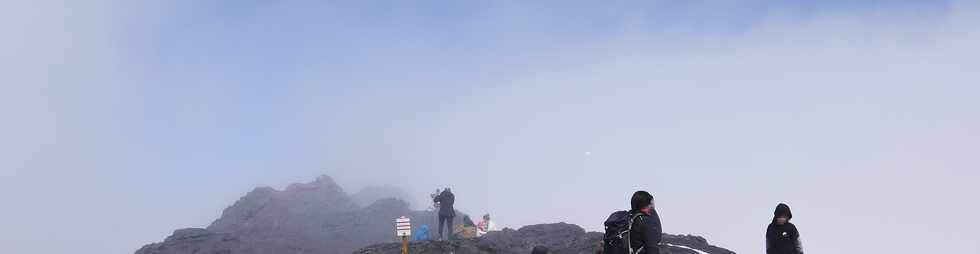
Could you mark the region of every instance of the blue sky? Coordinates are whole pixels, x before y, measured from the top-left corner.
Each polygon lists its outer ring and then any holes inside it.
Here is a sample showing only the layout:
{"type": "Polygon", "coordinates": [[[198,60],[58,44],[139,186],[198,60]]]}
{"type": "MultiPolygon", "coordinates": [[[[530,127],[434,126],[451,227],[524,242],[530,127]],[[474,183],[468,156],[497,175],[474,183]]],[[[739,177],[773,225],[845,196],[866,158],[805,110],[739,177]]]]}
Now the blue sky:
{"type": "Polygon", "coordinates": [[[3,82],[0,162],[5,208],[0,214],[17,235],[0,234],[0,252],[63,253],[71,249],[91,253],[128,253],[147,243],[160,241],[176,228],[206,226],[223,208],[257,185],[278,187],[328,174],[352,192],[371,184],[392,184],[394,179],[410,179],[407,190],[422,198],[432,188],[451,184],[461,197],[461,208],[472,213],[492,212],[504,227],[565,220],[597,231],[596,222],[623,202],[610,197],[642,187],[658,195],[668,232],[704,235],[712,242],[739,252],[756,252],[763,226],[777,201],[790,202],[810,249],[819,252],[894,252],[934,250],[924,243],[911,246],[868,246],[856,240],[865,237],[839,231],[856,223],[873,223],[872,240],[929,242],[951,246],[949,251],[976,252],[975,219],[963,219],[967,227],[922,221],[938,214],[931,207],[954,207],[968,214],[978,211],[977,205],[957,204],[978,190],[970,183],[978,178],[971,152],[977,148],[977,74],[977,6],[966,1],[737,1],[478,2],[448,3],[436,1],[288,2],[244,1],[89,2],[23,1],[1,11],[3,82]],[[638,181],[604,189],[593,180],[609,173],[639,175],[638,181]],[[922,232],[920,236],[895,235],[896,229],[922,232]],[[67,229],[55,233],[45,229],[59,225],[67,229]],[[555,206],[567,212],[555,217],[555,206]]]}

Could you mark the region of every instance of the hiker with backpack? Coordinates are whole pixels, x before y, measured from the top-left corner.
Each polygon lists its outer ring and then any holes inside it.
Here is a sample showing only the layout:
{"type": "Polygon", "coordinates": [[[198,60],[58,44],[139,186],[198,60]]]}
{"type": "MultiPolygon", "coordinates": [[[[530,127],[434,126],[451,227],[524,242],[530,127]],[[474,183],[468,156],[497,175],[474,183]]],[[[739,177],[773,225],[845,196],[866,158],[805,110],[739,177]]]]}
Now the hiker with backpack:
{"type": "Polygon", "coordinates": [[[607,254],[660,254],[659,245],[662,239],[662,230],[660,218],[655,209],[652,195],[645,191],[636,191],[631,198],[631,210],[627,211],[619,211],[612,213],[605,222],[605,233],[603,243],[603,251],[607,254]]]}
{"type": "Polygon", "coordinates": [[[440,240],[445,240],[446,238],[443,233],[443,225],[445,225],[449,235],[448,239],[453,239],[453,220],[455,216],[455,211],[453,207],[455,199],[455,197],[448,187],[432,200],[439,206],[438,218],[438,229],[440,240]]]}
{"type": "Polygon", "coordinates": [[[774,214],[774,218],[767,228],[766,237],[766,254],[803,254],[799,237],[799,233],[795,225],[789,222],[792,217],[791,211],[788,205],[781,203],[777,205],[774,214]]]}

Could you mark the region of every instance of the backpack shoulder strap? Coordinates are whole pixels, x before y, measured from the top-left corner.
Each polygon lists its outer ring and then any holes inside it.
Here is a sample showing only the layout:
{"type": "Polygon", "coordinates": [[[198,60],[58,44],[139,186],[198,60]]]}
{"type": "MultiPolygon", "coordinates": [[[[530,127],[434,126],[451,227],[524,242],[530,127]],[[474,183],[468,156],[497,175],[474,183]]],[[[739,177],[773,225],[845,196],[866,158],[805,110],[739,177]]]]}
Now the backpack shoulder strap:
{"type": "Polygon", "coordinates": [[[628,228],[631,229],[632,229],[633,224],[638,220],[641,221],[643,221],[643,217],[646,215],[642,213],[636,213],[631,215],[630,215],[628,223],[629,223],[628,228]]]}
{"type": "Polygon", "coordinates": [[[642,246],[638,249],[634,250],[632,244],[631,237],[632,239],[632,232],[633,226],[638,218],[641,222],[642,220],[643,213],[636,213],[629,216],[628,224],[626,232],[627,232],[625,242],[626,242],[628,251],[631,254],[638,253],[646,246],[642,246]]]}
{"type": "Polygon", "coordinates": [[[632,233],[633,225],[637,222],[642,222],[647,215],[641,212],[630,215],[629,219],[628,232],[631,233],[627,235],[628,237],[626,240],[628,248],[630,254],[639,253],[647,246],[640,246],[640,248],[634,250],[632,244],[631,237],[632,239],[632,233]]]}

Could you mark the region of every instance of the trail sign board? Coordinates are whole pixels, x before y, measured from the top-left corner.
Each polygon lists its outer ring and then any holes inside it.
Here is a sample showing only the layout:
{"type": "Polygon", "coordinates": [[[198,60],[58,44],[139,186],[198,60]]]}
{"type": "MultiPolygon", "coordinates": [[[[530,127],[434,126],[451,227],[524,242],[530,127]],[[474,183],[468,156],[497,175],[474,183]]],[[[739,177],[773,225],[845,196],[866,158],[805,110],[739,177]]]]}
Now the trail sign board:
{"type": "Polygon", "coordinates": [[[396,235],[400,237],[406,237],[411,235],[411,223],[410,219],[404,216],[400,217],[395,220],[396,235]]]}

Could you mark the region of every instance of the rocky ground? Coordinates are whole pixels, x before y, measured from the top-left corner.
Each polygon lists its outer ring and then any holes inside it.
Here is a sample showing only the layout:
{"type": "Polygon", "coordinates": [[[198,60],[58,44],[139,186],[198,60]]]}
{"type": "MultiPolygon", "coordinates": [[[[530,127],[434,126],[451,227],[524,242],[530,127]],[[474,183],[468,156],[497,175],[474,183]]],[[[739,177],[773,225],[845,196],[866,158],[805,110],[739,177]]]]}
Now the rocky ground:
{"type": "MultiPolygon", "coordinates": [[[[585,254],[600,253],[602,234],[597,232],[587,232],[580,227],[572,224],[559,223],[555,224],[542,224],[523,227],[518,230],[506,229],[502,231],[492,232],[480,238],[455,240],[451,241],[434,241],[414,242],[410,243],[410,253],[444,253],[467,254],[512,253],[528,254],[536,246],[544,246],[556,254],[585,254]]],[[[697,254],[701,253],[720,254],[735,254],[729,250],[709,245],[703,238],[695,236],[665,235],[664,239],[665,245],[661,246],[661,253],[668,254],[697,254]]],[[[401,243],[388,243],[374,245],[358,250],[353,254],[398,254],[401,250],[401,243]]]]}

